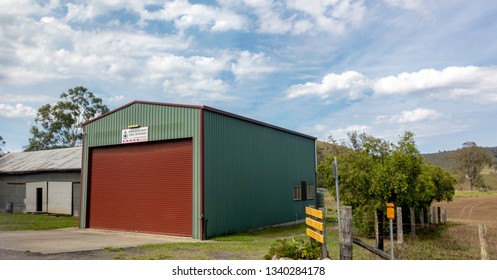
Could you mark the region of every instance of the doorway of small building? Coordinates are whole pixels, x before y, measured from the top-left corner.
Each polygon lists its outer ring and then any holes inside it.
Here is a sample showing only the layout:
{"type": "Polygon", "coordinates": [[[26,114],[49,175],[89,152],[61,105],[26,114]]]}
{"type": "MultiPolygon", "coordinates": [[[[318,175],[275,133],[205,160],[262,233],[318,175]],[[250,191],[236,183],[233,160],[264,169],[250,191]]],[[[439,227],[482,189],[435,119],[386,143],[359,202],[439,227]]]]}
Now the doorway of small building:
{"type": "Polygon", "coordinates": [[[36,211],[39,212],[43,211],[43,188],[36,188],[36,211]]]}

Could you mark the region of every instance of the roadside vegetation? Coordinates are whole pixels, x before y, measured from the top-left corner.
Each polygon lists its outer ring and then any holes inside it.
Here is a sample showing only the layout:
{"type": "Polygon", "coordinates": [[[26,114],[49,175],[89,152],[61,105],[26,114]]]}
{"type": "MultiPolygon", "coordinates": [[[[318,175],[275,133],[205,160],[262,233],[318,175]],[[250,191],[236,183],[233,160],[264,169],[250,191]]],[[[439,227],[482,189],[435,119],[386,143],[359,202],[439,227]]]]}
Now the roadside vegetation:
{"type": "Polygon", "coordinates": [[[406,132],[400,136],[397,143],[391,143],[385,140],[364,133],[360,134],[354,132],[348,134],[349,140],[337,141],[330,137],[331,151],[323,158],[318,167],[318,171],[321,178],[321,187],[327,188],[331,192],[332,196],[336,196],[336,186],[337,173],[342,205],[352,206],[353,219],[359,233],[366,235],[374,234],[375,211],[384,211],[387,203],[394,203],[396,207],[401,207],[406,210],[412,207],[419,209],[428,207],[434,202],[451,201],[455,190],[456,178],[444,169],[425,162],[416,145],[413,132],[406,132]],[[338,162],[338,174],[334,167],[335,158],[338,162]]]}

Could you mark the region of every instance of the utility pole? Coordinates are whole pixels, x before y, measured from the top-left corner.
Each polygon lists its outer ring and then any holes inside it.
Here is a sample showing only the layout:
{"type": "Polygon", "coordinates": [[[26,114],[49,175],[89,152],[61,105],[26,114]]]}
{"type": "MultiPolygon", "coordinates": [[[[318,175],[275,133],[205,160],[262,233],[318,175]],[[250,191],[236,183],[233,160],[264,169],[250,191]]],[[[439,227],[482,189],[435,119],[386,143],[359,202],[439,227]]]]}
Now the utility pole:
{"type": "Polygon", "coordinates": [[[336,157],[334,157],[333,164],[333,168],[334,176],[336,184],[336,191],[337,209],[337,214],[338,224],[338,228],[340,228],[340,200],[339,189],[338,176],[338,172],[337,161],[336,157]]]}

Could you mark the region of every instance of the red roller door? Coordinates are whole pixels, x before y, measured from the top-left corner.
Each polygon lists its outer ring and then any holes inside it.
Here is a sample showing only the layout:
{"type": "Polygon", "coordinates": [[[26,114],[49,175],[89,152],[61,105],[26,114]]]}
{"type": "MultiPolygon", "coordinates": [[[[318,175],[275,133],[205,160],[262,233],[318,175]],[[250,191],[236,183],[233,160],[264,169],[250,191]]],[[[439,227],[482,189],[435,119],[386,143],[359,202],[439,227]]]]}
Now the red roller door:
{"type": "Polygon", "coordinates": [[[112,229],[186,236],[192,236],[192,142],[190,138],[186,140],[179,140],[120,145],[116,146],[95,148],[91,150],[91,169],[89,193],[89,219],[88,224],[90,228],[112,229]]]}

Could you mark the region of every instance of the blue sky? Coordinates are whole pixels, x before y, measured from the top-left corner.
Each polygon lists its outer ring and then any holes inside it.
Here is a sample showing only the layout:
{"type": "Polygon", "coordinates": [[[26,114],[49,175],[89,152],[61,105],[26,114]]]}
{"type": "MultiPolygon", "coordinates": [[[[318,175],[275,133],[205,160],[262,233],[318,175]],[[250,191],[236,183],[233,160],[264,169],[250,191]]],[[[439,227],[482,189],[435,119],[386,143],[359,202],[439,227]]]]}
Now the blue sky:
{"type": "Polygon", "coordinates": [[[482,146],[496,146],[497,122],[497,1],[427,0],[391,0],[365,1],[343,0],[235,0],[201,1],[175,0],[167,1],[145,0],[51,1],[1,0],[0,8],[0,134],[7,143],[3,151],[18,152],[27,143],[37,110],[41,105],[58,101],[61,93],[77,86],[84,86],[101,98],[111,110],[134,100],[140,100],[210,106],[324,139],[331,135],[336,139],[344,139],[350,131],[362,132],[394,142],[405,131],[412,131],[421,153],[458,149],[464,142],[473,141],[482,146]]]}

